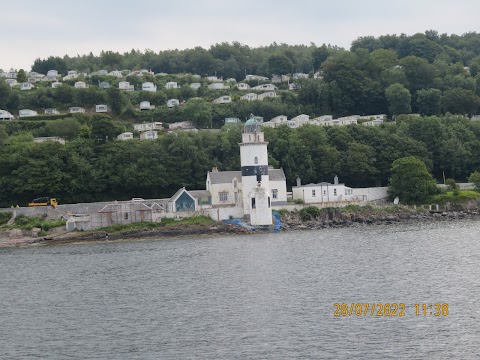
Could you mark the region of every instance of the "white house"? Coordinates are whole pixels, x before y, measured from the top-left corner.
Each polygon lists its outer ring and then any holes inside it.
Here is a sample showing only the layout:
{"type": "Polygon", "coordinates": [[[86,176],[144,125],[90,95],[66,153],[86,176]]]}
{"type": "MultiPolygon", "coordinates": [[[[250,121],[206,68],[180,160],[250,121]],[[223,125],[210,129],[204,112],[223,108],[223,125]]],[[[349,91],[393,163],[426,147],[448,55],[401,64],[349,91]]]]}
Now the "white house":
{"type": "Polygon", "coordinates": [[[123,141],[128,140],[132,140],[133,138],[133,133],[131,132],[125,132],[117,136],[117,139],[123,141]]]}
{"type": "Polygon", "coordinates": [[[75,71],[69,71],[67,75],[64,77],[63,78],[64,81],[70,80],[78,78],[78,73],[75,71]]]}
{"type": "Polygon", "coordinates": [[[385,114],[378,114],[374,115],[370,115],[358,116],[358,119],[361,120],[381,120],[386,121],[387,119],[387,115],[385,114]]]}
{"type": "Polygon", "coordinates": [[[16,79],[17,77],[17,72],[12,69],[10,71],[5,73],[5,77],[8,79],[16,79]]]}
{"type": "Polygon", "coordinates": [[[5,110],[1,110],[0,108],[0,120],[13,120],[14,118],[14,116],[9,112],[5,110]]]}
{"type": "Polygon", "coordinates": [[[56,115],[61,113],[56,109],[52,108],[48,108],[46,109],[45,109],[44,113],[50,115],[56,115]]]}
{"type": "Polygon", "coordinates": [[[274,128],[282,125],[286,125],[288,124],[288,120],[287,116],[283,115],[279,115],[279,116],[272,118],[270,121],[262,123],[261,125],[264,127],[270,127],[274,128]]]}
{"type": "Polygon", "coordinates": [[[109,74],[108,72],[108,75],[117,77],[118,78],[122,77],[123,76],[121,71],[115,70],[113,72],[112,70],[109,74]]]}
{"type": "Polygon", "coordinates": [[[129,85],[131,84],[127,81],[123,81],[118,83],[120,84],[118,85],[120,90],[129,91],[134,91],[134,85],[129,85]]]}
{"type": "Polygon", "coordinates": [[[179,100],[177,99],[169,99],[167,102],[167,106],[168,108],[172,108],[176,106],[179,106],[180,104],[179,100]]]}
{"type": "Polygon", "coordinates": [[[258,95],[255,93],[248,93],[240,97],[241,100],[253,101],[258,99],[258,95]]]}
{"type": "Polygon", "coordinates": [[[287,122],[288,126],[292,127],[293,128],[297,128],[304,125],[309,123],[309,115],[303,114],[301,114],[291,119],[287,122]]]}
{"type": "Polygon", "coordinates": [[[150,105],[152,104],[148,101],[141,101],[139,105],[139,109],[142,110],[151,110],[155,108],[155,105],[150,105]]]}
{"type": "Polygon", "coordinates": [[[82,107],[70,107],[69,110],[70,113],[85,113],[85,109],[82,107]]]}
{"type": "Polygon", "coordinates": [[[166,89],[172,89],[179,88],[179,87],[177,83],[178,82],[167,82],[165,86],[166,89]]]}
{"type": "Polygon", "coordinates": [[[245,80],[248,81],[254,80],[259,81],[267,81],[270,79],[267,77],[256,75],[246,75],[245,80]]]}
{"type": "Polygon", "coordinates": [[[61,82],[55,81],[51,83],[51,87],[53,88],[57,88],[61,86],[62,84],[61,82]]]}
{"type": "Polygon", "coordinates": [[[213,90],[221,90],[228,89],[231,87],[228,85],[226,85],[223,83],[216,82],[208,85],[208,89],[213,90]]]}
{"type": "Polygon", "coordinates": [[[373,120],[362,123],[363,126],[376,126],[380,125],[384,123],[384,120],[380,119],[375,119],[377,120],[373,120]]]}
{"type": "Polygon", "coordinates": [[[308,74],[304,73],[294,73],[292,76],[294,80],[302,79],[306,79],[310,76],[308,74]]]}
{"type": "Polygon", "coordinates": [[[259,85],[255,86],[251,89],[253,90],[262,91],[272,91],[277,90],[277,87],[275,85],[271,84],[261,84],[259,85]]]}
{"type": "Polygon", "coordinates": [[[335,176],[333,184],[326,182],[315,184],[301,185],[299,177],[297,180],[297,186],[292,187],[293,200],[299,200],[306,204],[317,203],[332,203],[356,201],[356,198],[353,194],[353,189],[345,186],[345,184],[338,184],[338,176],[335,176]]]}
{"type": "Polygon", "coordinates": [[[200,88],[201,87],[201,83],[191,83],[190,86],[192,89],[196,90],[200,88]]]}
{"type": "Polygon", "coordinates": [[[95,108],[96,113],[104,113],[108,112],[108,107],[107,105],[99,104],[100,105],[96,105],[95,108]]]}
{"type": "Polygon", "coordinates": [[[87,88],[87,84],[85,82],[81,81],[76,81],[78,82],[75,82],[74,86],[75,88],[80,89],[87,88]]]}
{"type": "Polygon", "coordinates": [[[54,136],[50,137],[37,137],[32,140],[36,143],[41,143],[53,141],[51,142],[57,142],[63,144],[65,144],[65,139],[57,136],[54,136]]]}
{"type": "Polygon", "coordinates": [[[140,134],[140,140],[153,140],[158,139],[158,133],[157,131],[153,131],[149,130],[151,131],[147,131],[140,134]]]}
{"type": "Polygon", "coordinates": [[[59,75],[57,70],[49,70],[47,73],[47,77],[55,77],[59,76],[59,75]]]}
{"type": "Polygon", "coordinates": [[[231,97],[227,95],[223,96],[222,96],[212,101],[214,102],[212,103],[219,104],[231,103],[232,101],[231,97]]]}
{"type": "Polygon", "coordinates": [[[172,123],[168,124],[170,130],[185,129],[192,129],[194,128],[193,124],[189,121],[184,121],[180,122],[172,123]]]}
{"type": "Polygon", "coordinates": [[[17,85],[17,81],[16,79],[8,78],[5,81],[6,83],[10,85],[10,87],[14,87],[13,86],[17,85]]]}
{"type": "Polygon", "coordinates": [[[19,116],[20,118],[25,117],[36,116],[39,114],[36,111],[28,109],[22,109],[20,110],[19,111],[19,116]]]}
{"type": "Polygon", "coordinates": [[[266,98],[275,98],[277,97],[277,93],[273,91],[269,91],[258,95],[257,99],[261,101],[265,99],[266,98]]]}
{"type": "Polygon", "coordinates": [[[35,86],[31,83],[27,82],[23,82],[22,84],[21,82],[20,90],[30,90],[34,88],[35,86]]]}
{"type": "Polygon", "coordinates": [[[155,130],[163,130],[163,123],[161,122],[147,122],[149,123],[135,124],[134,125],[134,130],[138,132],[141,132],[155,130]]]}
{"type": "Polygon", "coordinates": [[[216,76],[208,76],[206,77],[207,81],[214,82],[223,82],[223,78],[219,78],[216,76]]]}
{"type": "Polygon", "coordinates": [[[241,90],[249,90],[251,88],[249,84],[245,83],[238,83],[237,86],[238,89],[241,90]]]}
{"type": "Polygon", "coordinates": [[[144,82],[142,85],[142,91],[146,91],[155,92],[157,91],[157,87],[154,83],[150,82],[144,82]]]}
{"type": "Polygon", "coordinates": [[[104,69],[98,71],[98,75],[108,75],[108,71],[104,69]]]}
{"type": "Polygon", "coordinates": [[[99,81],[98,86],[99,88],[106,89],[110,88],[110,84],[106,81],[99,81]]]}
{"type": "Polygon", "coordinates": [[[239,123],[241,122],[239,118],[231,117],[229,117],[224,119],[225,124],[230,124],[239,123]]]}

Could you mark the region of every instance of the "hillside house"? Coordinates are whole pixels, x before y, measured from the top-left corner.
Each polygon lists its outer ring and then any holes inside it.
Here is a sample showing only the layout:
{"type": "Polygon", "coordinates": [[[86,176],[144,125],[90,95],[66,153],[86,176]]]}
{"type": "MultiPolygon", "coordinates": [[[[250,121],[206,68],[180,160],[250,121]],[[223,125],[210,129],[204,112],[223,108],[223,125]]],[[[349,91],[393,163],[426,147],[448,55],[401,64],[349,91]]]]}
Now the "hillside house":
{"type": "Polygon", "coordinates": [[[78,89],[82,89],[87,88],[87,84],[85,82],[81,81],[77,81],[76,83],[75,81],[74,87],[78,89]]]}
{"type": "Polygon", "coordinates": [[[30,90],[32,90],[35,86],[31,83],[27,82],[23,82],[22,84],[21,82],[20,89],[21,91],[30,90]]]}
{"type": "Polygon", "coordinates": [[[61,113],[57,110],[58,109],[53,108],[48,108],[44,110],[44,113],[48,115],[56,115],[61,113]]]}
{"type": "Polygon", "coordinates": [[[128,140],[132,140],[134,137],[132,132],[124,132],[117,136],[117,140],[124,141],[128,140]]]}
{"type": "Polygon", "coordinates": [[[69,112],[73,114],[74,113],[85,113],[85,109],[82,107],[70,107],[69,110],[69,112]]]}
{"type": "Polygon", "coordinates": [[[140,140],[153,140],[158,139],[158,133],[159,132],[150,130],[145,132],[144,132],[140,134],[140,140]]]}
{"type": "Polygon", "coordinates": [[[201,83],[191,83],[190,86],[192,89],[197,90],[201,87],[201,83]]]}
{"type": "Polygon", "coordinates": [[[16,79],[8,78],[4,81],[9,85],[10,85],[10,87],[16,86],[17,85],[17,81],[16,79]]]}
{"type": "Polygon", "coordinates": [[[51,83],[51,87],[53,88],[57,88],[61,86],[62,84],[61,82],[55,81],[51,83]]]}
{"type": "Polygon", "coordinates": [[[98,86],[98,87],[102,89],[106,89],[110,88],[110,84],[106,81],[99,81],[98,86]]]}
{"type": "Polygon", "coordinates": [[[250,89],[250,85],[246,83],[238,83],[237,86],[238,89],[241,90],[248,90],[250,89]]]}
{"type": "Polygon", "coordinates": [[[181,130],[190,129],[194,129],[194,128],[193,124],[189,121],[184,121],[180,122],[172,123],[168,124],[169,128],[169,130],[181,130]]]}
{"type": "Polygon", "coordinates": [[[177,99],[169,99],[167,102],[167,106],[168,108],[172,108],[176,106],[179,106],[180,104],[179,100],[177,99]]]}
{"type": "Polygon", "coordinates": [[[108,107],[107,105],[99,104],[100,105],[96,105],[95,108],[96,113],[104,113],[108,112],[108,107]]]}
{"type": "Polygon", "coordinates": [[[223,96],[222,96],[214,100],[213,99],[213,103],[218,104],[222,104],[231,103],[232,101],[231,97],[227,95],[223,96]]]}
{"type": "Polygon", "coordinates": [[[20,118],[25,117],[36,116],[39,114],[36,111],[28,109],[22,109],[20,110],[19,111],[19,116],[20,118]]]}
{"type": "Polygon", "coordinates": [[[121,71],[115,70],[113,72],[112,70],[109,74],[108,72],[108,75],[113,76],[119,78],[123,76],[121,71]]]}
{"type": "Polygon", "coordinates": [[[273,91],[269,91],[258,95],[257,99],[260,101],[264,100],[266,98],[275,98],[277,97],[277,93],[273,91]]]}
{"type": "Polygon", "coordinates": [[[168,82],[165,84],[165,88],[168,89],[174,89],[179,88],[179,84],[178,86],[177,82],[168,82]]]}
{"type": "Polygon", "coordinates": [[[146,110],[151,110],[155,109],[155,105],[153,105],[148,101],[143,101],[139,103],[139,108],[141,111],[146,110]]]}
{"type": "Polygon", "coordinates": [[[9,112],[5,110],[1,110],[0,108],[0,120],[13,120],[14,118],[14,116],[9,112]]]}
{"type": "Polygon", "coordinates": [[[146,91],[155,92],[157,91],[157,87],[154,83],[150,82],[144,82],[142,85],[142,91],[146,91]]]}
{"type": "Polygon", "coordinates": [[[245,80],[248,81],[268,81],[269,79],[270,78],[262,76],[256,75],[246,75],[245,80]]]}
{"type": "Polygon", "coordinates": [[[271,84],[261,84],[259,85],[255,86],[251,89],[253,90],[260,91],[273,91],[277,90],[277,87],[275,85],[271,84]]]}
{"type": "Polygon", "coordinates": [[[224,121],[225,125],[228,124],[232,124],[239,123],[241,122],[239,118],[231,117],[227,118],[225,118],[224,121]]]}
{"type": "Polygon", "coordinates": [[[125,91],[134,91],[134,85],[132,85],[127,81],[121,81],[123,82],[119,82],[119,89],[125,91]]]}
{"type": "Polygon", "coordinates": [[[241,100],[253,101],[258,99],[258,95],[255,93],[248,93],[240,97],[241,100]]]}
{"type": "Polygon", "coordinates": [[[149,123],[135,124],[134,125],[134,130],[138,132],[141,132],[155,130],[163,130],[163,123],[161,122],[147,122],[149,123]]]}
{"type": "Polygon", "coordinates": [[[65,144],[65,139],[57,136],[54,136],[50,137],[37,137],[32,140],[36,143],[53,142],[57,142],[61,144],[65,144]]]}

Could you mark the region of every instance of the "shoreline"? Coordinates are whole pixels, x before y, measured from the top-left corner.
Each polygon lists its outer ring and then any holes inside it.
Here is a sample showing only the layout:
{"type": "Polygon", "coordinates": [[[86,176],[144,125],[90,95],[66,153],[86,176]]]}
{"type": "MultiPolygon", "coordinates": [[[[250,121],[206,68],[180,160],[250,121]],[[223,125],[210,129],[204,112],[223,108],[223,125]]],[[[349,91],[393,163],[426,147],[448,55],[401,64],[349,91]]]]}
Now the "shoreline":
{"type": "MultiPolygon", "coordinates": [[[[324,209],[316,216],[312,216],[308,219],[302,217],[301,212],[286,213],[281,216],[282,226],[280,232],[292,232],[306,230],[318,230],[336,228],[355,228],[369,226],[415,223],[422,222],[431,222],[465,220],[473,220],[480,219],[480,213],[477,206],[471,206],[457,211],[442,212],[420,211],[421,212],[405,209],[374,209],[348,212],[344,212],[338,209],[324,209]]],[[[25,237],[6,239],[0,239],[0,249],[14,247],[21,248],[25,247],[72,244],[82,244],[104,242],[179,239],[205,237],[212,237],[228,235],[261,234],[267,232],[263,230],[252,231],[235,225],[222,222],[211,224],[200,224],[166,227],[160,227],[156,229],[147,228],[109,233],[102,230],[89,233],[75,232],[70,232],[38,237],[25,237]]]]}

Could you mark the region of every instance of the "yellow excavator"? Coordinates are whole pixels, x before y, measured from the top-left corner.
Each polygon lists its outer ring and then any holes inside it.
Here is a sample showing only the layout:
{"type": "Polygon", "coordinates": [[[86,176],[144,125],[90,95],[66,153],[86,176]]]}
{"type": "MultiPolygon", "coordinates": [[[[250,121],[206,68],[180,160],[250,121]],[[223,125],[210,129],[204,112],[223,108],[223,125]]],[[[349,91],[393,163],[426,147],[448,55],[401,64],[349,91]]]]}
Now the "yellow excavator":
{"type": "Polygon", "coordinates": [[[58,204],[56,198],[42,197],[40,198],[35,199],[27,205],[30,207],[39,206],[51,206],[56,207],[58,204]]]}

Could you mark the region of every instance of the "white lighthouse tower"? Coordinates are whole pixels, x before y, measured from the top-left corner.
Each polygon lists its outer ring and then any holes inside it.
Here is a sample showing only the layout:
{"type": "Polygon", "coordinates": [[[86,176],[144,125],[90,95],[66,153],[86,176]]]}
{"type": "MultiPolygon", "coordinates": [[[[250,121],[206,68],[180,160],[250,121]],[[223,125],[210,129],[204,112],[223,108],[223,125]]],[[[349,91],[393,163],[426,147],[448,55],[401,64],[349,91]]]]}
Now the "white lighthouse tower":
{"type": "Polygon", "coordinates": [[[272,225],[272,220],[271,201],[269,185],[267,142],[264,141],[264,135],[258,122],[252,116],[245,124],[240,145],[241,168],[242,174],[242,191],[244,214],[250,214],[250,225],[272,225]]]}

